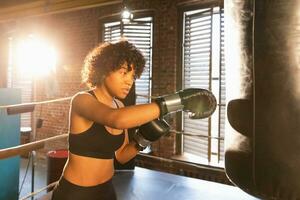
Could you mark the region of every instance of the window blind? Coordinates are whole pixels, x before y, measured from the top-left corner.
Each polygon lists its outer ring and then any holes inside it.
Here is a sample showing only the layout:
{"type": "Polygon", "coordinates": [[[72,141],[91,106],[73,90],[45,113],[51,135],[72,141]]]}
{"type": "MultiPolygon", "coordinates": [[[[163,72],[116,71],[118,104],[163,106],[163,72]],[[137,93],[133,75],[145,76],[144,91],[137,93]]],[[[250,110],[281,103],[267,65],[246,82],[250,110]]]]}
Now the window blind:
{"type": "MultiPolygon", "coordinates": [[[[104,26],[103,40],[109,42],[117,42],[122,36],[128,39],[128,41],[134,44],[143,54],[146,60],[146,63],[144,71],[139,79],[136,80],[136,92],[137,94],[150,97],[151,95],[152,59],[152,17],[145,17],[143,18],[139,18],[135,19],[129,23],[125,24],[121,24],[120,22],[115,22],[105,23],[104,26]]],[[[141,96],[137,96],[136,103],[138,104],[150,102],[150,98],[146,98],[141,96]]]]}
{"type": "Polygon", "coordinates": [[[183,136],[183,153],[186,154],[196,156],[200,162],[210,164],[212,160],[216,160],[217,163],[224,159],[224,140],[225,108],[225,77],[224,54],[224,20],[223,9],[219,8],[208,8],[197,10],[184,12],[183,54],[183,88],[202,88],[210,90],[214,93],[220,106],[211,118],[196,120],[189,119],[187,114],[184,113],[182,122],[183,132],[206,136],[208,137],[183,136]]]}

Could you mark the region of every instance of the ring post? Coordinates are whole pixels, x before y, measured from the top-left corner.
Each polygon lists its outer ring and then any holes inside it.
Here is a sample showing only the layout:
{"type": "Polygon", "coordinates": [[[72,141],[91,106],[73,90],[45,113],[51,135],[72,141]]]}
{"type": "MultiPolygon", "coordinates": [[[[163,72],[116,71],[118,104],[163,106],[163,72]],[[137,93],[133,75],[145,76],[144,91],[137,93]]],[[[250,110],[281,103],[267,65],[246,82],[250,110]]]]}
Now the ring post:
{"type": "MultiPolygon", "coordinates": [[[[20,161],[20,157],[16,155],[16,157],[0,160],[0,175],[1,179],[0,186],[0,199],[18,200],[19,179],[20,161]]],[[[20,144],[20,115],[12,115],[8,116],[4,110],[0,110],[0,149],[9,148],[7,147],[15,146],[20,144]]],[[[5,105],[11,103],[16,104],[21,102],[21,89],[16,89],[0,88],[0,106],[5,105]]]]}

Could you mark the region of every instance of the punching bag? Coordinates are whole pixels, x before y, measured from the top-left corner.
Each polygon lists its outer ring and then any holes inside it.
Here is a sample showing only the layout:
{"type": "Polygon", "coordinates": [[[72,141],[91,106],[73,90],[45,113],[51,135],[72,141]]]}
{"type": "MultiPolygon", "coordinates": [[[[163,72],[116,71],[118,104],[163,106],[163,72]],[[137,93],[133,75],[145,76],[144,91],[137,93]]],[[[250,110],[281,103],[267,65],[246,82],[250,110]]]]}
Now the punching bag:
{"type": "Polygon", "coordinates": [[[224,4],[225,12],[225,48],[227,117],[225,147],[225,168],[227,176],[234,184],[250,194],[263,199],[300,199],[300,0],[225,0],[224,4]]]}

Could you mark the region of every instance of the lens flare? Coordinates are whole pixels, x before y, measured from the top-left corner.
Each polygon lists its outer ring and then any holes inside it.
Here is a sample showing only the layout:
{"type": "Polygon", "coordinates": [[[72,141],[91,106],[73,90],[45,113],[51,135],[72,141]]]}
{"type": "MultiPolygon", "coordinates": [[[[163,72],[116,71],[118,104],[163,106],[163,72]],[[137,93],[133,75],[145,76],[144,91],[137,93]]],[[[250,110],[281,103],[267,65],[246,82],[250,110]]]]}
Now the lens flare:
{"type": "Polygon", "coordinates": [[[20,40],[16,47],[16,66],[20,73],[21,73],[25,76],[42,77],[51,73],[51,72],[55,72],[55,68],[57,59],[57,55],[53,46],[40,39],[32,35],[27,38],[23,40],[20,40]]]}

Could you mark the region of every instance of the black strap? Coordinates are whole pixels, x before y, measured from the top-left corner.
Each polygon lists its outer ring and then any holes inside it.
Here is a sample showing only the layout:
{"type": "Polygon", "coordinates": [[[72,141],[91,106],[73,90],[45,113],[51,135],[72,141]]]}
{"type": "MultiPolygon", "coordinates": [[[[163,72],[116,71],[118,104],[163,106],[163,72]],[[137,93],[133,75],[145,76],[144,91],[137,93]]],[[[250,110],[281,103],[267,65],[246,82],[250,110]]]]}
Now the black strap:
{"type": "Polygon", "coordinates": [[[95,97],[97,100],[97,98],[93,90],[89,90],[91,91],[88,91],[88,93],[95,97]]]}
{"type": "Polygon", "coordinates": [[[116,100],[114,98],[113,100],[116,105],[118,109],[119,107],[119,106],[116,100]]]}
{"type": "MultiPolygon", "coordinates": [[[[93,90],[89,90],[91,91],[88,91],[88,93],[95,97],[97,100],[97,98],[93,90]]],[[[113,100],[116,105],[118,109],[119,108],[120,108],[116,100],[114,98],[113,100]]]]}

